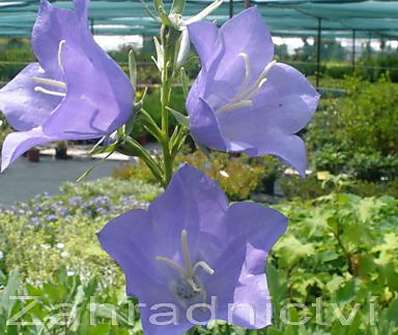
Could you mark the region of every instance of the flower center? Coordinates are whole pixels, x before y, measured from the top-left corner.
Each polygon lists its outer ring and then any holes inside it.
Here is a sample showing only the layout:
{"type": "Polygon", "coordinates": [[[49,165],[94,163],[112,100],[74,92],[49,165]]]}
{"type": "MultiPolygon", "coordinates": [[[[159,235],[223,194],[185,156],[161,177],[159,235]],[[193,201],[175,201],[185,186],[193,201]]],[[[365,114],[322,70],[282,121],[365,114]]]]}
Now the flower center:
{"type": "Polygon", "coordinates": [[[251,78],[251,74],[252,70],[250,61],[249,56],[245,53],[240,53],[239,56],[243,59],[245,67],[245,77],[242,83],[242,86],[238,93],[229,103],[224,105],[217,109],[217,112],[227,112],[235,110],[241,108],[245,107],[249,107],[253,105],[253,99],[258,93],[265,83],[266,83],[269,72],[275,64],[276,62],[275,60],[267,64],[262,71],[257,79],[254,83],[250,84],[251,78]]]}
{"type": "Polygon", "coordinates": [[[189,304],[202,302],[206,301],[207,293],[203,285],[197,275],[198,270],[200,269],[210,275],[214,275],[214,270],[204,261],[199,261],[193,264],[191,260],[190,250],[189,252],[188,233],[184,228],[181,233],[181,250],[183,257],[184,265],[182,266],[175,261],[167,257],[159,256],[155,258],[156,260],[164,263],[179,274],[179,278],[170,284],[170,288],[182,305],[185,307],[189,304]]]}
{"type": "MultiPolygon", "coordinates": [[[[38,77],[32,77],[32,80],[37,83],[48,87],[50,88],[46,88],[42,86],[38,86],[34,87],[34,91],[40,93],[53,96],[57,96],[62,97],[66,96],[66,93],[67,88],[65,83],[64,82],[51,79],[44,78],[38,77]],[[65,92],[57,91],[53,89],[55,88],[59,88],[65,91],[65,92]]],[[[58,65],[62,72],[64,72],[64,70],[62,62],[62,55],[63,47],[65,43],[65,40],[61,40],[59,44],[57,56],[58,61],[58,65]]]]}

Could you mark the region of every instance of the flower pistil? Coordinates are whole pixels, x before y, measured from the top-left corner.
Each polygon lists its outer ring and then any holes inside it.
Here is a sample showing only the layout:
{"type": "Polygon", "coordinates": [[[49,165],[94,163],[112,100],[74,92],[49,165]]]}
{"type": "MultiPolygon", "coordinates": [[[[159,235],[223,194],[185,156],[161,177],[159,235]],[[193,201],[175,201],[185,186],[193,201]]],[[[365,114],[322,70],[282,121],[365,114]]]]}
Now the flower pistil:
{"type": "Polygon", "coordinates": [[[186,306],[188,302],[195,301],[195,302],[200,301],[202,302],[206,300],[207,294],[203,285],[197,275],[198,270],[201,269],[210,275],[214,275],[214,270],[204,261],[199,261],[193,264],[191,258],[189,249],[188,234],[185,229],[181,231],[181,249],[183,258],[184,266],[182,266],[175,261],[167,257],[159,256],[155,258],[156,260],[164,263],[172,269],[178,272],[180,276],[179,279],[171,283],[171,289],[181,303],[186,306]]]}

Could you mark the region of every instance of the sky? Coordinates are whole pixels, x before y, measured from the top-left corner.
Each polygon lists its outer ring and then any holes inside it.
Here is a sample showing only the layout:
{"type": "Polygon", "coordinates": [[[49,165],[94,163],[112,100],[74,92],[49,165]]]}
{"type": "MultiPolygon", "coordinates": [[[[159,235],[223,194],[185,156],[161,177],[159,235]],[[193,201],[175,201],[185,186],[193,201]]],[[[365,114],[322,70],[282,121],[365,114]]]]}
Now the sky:
{"type": "MultiPolygon", "coordinates": [[[[99,45],[103,48],[108,51],[117,49],[124,45],[130,45],[137,49],[143,47],[143,40],[142,36],[137,35],[125,36],[109,36],[95,35],[95,39],[99,45]]],[[[273,37],[274,44],[279,45],[286,44],[288,47],[288,53],[293,54],[295,49],[302,47],[304,44],[301,38],[288,37],[288,38],[277,37],[273,37]]],[[[350,49],[352,48],[352,39],[338,38],[337,40],[341,43],[343,47],[350,49]]],[[[380,49],[380,42],[376,40],[372,40],[371,45],[374,50],[379,51],[380,49]]],[[[386,43],[394,48],[398,48],[398,41],[390,41],[386,43]]],[[[359,46],[368,41],[363,39],[358,39],[357,42],[358,47],[358,51],[360,51],[359,46]]],[[[308,42],[311,46],[314,42],[314,38],[308,38],[308,42]]]]}
{"type": "Polygon", "coordinates": [[[125,36],[107,36],[95,35],[94,37],[97,42],[101,47],[107,51],[116,50],[120,48],[121,46],[126,45],[130,45],[134,47],[132,48],[138,48],[142,47],[143,43],[143,39],[142,36],[137,35],[125,36]]]}

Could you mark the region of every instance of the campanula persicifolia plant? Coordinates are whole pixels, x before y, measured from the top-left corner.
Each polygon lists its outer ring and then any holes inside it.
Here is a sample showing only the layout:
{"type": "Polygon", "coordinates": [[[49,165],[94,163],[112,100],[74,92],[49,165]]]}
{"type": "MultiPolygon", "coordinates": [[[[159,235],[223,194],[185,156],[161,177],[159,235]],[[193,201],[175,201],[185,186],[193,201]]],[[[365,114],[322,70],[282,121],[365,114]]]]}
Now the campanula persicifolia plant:
{"type": "MultiPolygon", "coordinates": [[[[318,104],[319,95],[301,73],[289,66],[275,61],[271,35],[258,10],[253,7],[230,19],[220,27],[203,19],[223,4],[223,0],[217,0],[194,17],[183,18],[185,0],[175,0],[167,13],[162,0],[155,0],[153,10],[147,8],[152,18],[160,23],[160,36],[155,38],[156,55],[154,59],[161,81],[159,106],[161,115],[159,123],[143,108],[145,96],[135,103],[136,75],[137,71],[133,51],[129,56],[130,81],[118,66],[95,42],[88,28],[88,0],[74,0],[73,10],[60,9],[46,0],[42,0],[32,35],[32,48],[39,62],[29,65],[0,91],[0,108],[15,131],[6,137],[2,152],[2,171],[31,147],[54,141],[77,140],[99,138],[103,146],[96,145],[92,152],[119,152],[140,158],[165,190],[148,208],[130,211],[110,221],[98,235],[101,245],[120,266],[126,277],[127,294],[139,298],[143,329],[146,334],[182,334],[195,325],[204,325],[213,320],[222,320],[250,329],[262,328],[271,324],[272,309],[265,271],[266,258],[272,246],[286,229],[287,219],[277,211],[252,202],[230,203],[218,184],[195,168],[185,164],[175,172],[175,160],[189,135],[200,148],[233,153],[244,153],[251,157],[274,155],[305,175],[306,155],[304,143],[296,134],[308,123],[318,104]],[[141,114],[145,130],[160,144],[162,155],[157,158],[133,138],[134,121],[136,114],[141,114]],[[201,71],[191,86],[183,68],[192,43],[200,59],[201,71]],[[173,88],[179,81],[186,93],[187,116],[172,108],[173,88]],[[179,125],[171,127],[171,118],[175,118],[179,125]]],[[[103,209],[107,207],[106,199],[98,199],[103,209]]]]}

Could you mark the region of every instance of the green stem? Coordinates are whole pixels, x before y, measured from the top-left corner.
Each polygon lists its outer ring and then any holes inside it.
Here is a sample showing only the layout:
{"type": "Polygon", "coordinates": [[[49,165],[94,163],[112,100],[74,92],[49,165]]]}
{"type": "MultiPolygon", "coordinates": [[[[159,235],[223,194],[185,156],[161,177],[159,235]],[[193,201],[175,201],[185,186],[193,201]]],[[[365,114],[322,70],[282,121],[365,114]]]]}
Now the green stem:
{"type": "Polygon", "coordinates": [[[354,268],[352,263],[351,254],[347,249],[341,239],[340,235],[340,231],[339,227],[337,227],[337,231],[332,230],[332,232],[334,236],[336,239],[338,245],[341,249],[347,261],[348,271],[352,274],[354,274],[354,268]]]}
{"type": "Polygon", "coordinates": [[[127,138],[120,148],[122,153],[127,152],[125,153],[130,154],[133,156],[137,156],[143,159],[145,163],[151,171],[155,177],[163,186],[167,186],[165,179],[163,175],[160,167],[156,161],[138,142],[131,138],[127,138]]]}
{"type": "Polygon", "coordinates": [[[161,29],[161,42],[164,52],[164,56],[161,77],[162,84],[161,87],[161,96],[160,100],[161,106],[161,130],[163,135],[161,143],[163,154],[164,176],[165,186],[167,186],[171,179],[173,172],[173,164],[174,158],[171,152],[171,148],[169,130],[169,120],[170,116],[167,108],[170,104],[172,89],[172,85],[174,74],[174,68],[176,49],[175,49],[178,33],[172,28],[163,25],[161,29]]]}
{"type": "Polygon", "coordinates": [[[148,130],[160,143],[163,139],[163,135],[162,131],[157,124],[150,114],[142,108],[141,110],[141,114],[144,118],[145,123],[145,127],[149,129],[148,130]]]}

